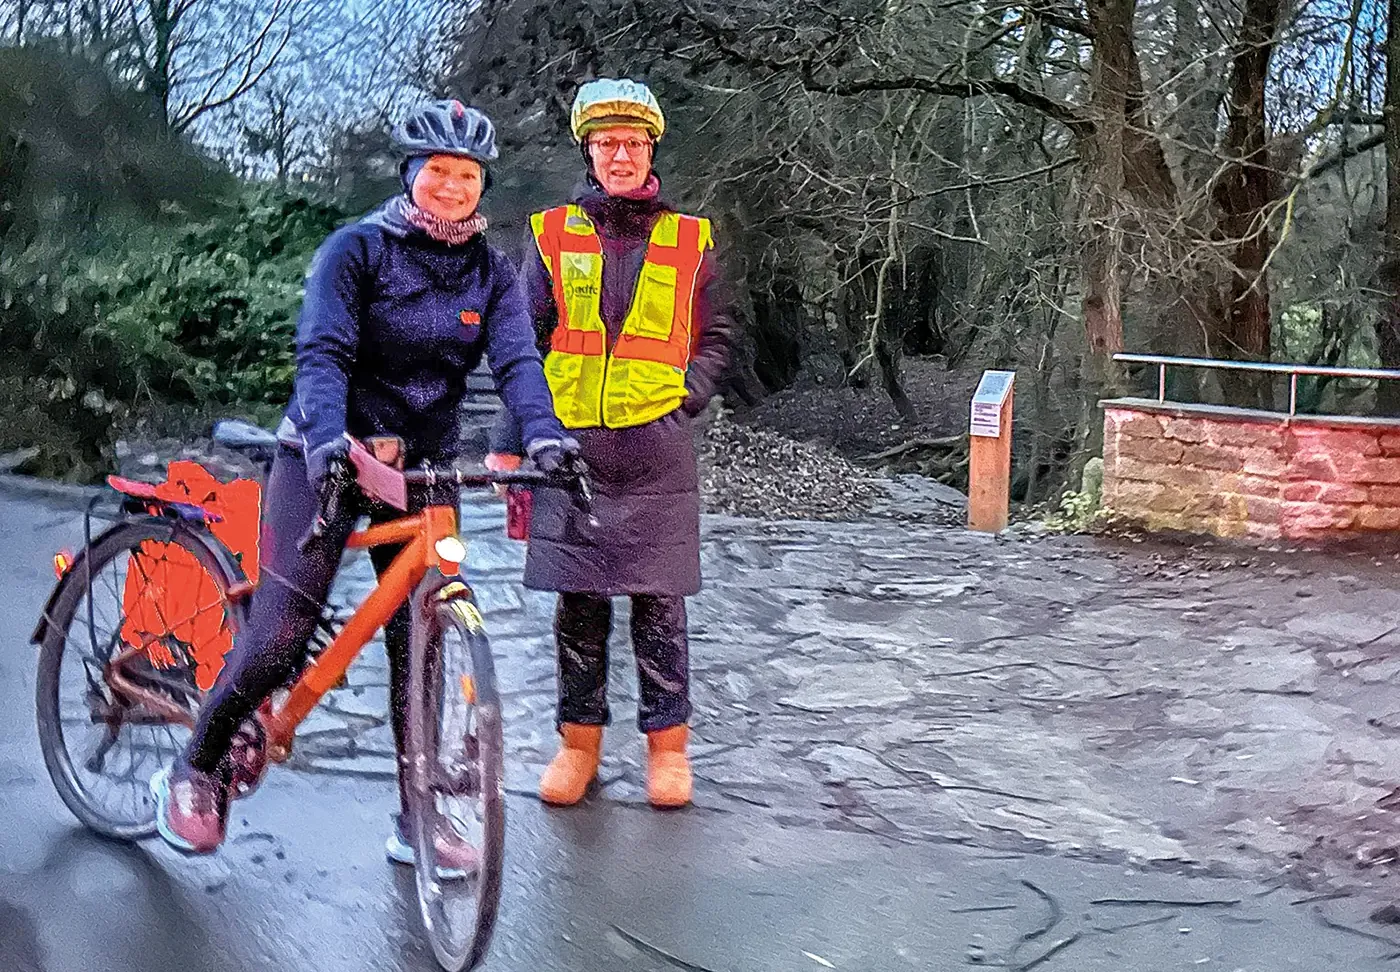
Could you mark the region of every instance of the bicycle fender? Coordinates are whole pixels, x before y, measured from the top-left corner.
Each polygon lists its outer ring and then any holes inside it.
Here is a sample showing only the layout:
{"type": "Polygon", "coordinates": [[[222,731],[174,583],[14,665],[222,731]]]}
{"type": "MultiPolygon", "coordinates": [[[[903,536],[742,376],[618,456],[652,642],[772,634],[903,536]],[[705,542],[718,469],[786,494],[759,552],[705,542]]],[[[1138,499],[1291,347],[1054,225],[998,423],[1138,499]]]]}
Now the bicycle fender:
{"type": "Polygon", "coordinates": [[[59,599],[71,583],[87,583],[87,563],[91,549],[109,534],[121,526],[119,522],[92,539],[91,544],[82,548],[75,556],[71,565],[55,585],[46,602],[30,639],[31,644],[41,646],[47,638],[50,628],[52,613],[59,599]]]}
{"type": "Polygon", "coordinates": [[[73,572],[79,564],[85,562],[86,549],[75,560],[73,565],[63,577],[56,583],[44,605],[42,612],[30,639],[30,643],[40,647],[47,638],[52,612],[66,584],[71,582],[73,572]]]}

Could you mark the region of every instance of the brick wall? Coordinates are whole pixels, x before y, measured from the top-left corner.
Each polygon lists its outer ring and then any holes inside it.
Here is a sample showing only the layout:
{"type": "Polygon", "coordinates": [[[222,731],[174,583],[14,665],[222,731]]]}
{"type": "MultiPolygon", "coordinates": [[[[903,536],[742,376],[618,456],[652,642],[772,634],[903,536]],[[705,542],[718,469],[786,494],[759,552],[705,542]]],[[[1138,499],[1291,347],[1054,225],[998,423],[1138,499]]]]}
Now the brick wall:
{"type": "Polygon", "coordinates": [[[1291,422],[1277,414],[1210,406],[1165,405],[1152,401],[1125,399],[1105,402],[1104,506],[1150,529],[1168,529],[1235,537],[1306,539],[1400,529],[1400,421],[1296,418],[1291,422]]]}

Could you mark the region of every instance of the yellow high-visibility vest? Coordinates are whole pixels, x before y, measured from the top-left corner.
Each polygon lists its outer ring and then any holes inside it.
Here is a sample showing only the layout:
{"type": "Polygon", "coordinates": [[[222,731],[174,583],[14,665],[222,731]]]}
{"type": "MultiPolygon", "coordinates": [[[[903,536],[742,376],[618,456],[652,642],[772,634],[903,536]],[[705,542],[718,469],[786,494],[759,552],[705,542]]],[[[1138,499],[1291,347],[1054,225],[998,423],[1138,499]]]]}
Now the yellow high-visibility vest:
{"type": "Polygon", "coordinates": [[[629,313],[614,348],[608,350],[606,326],[601,315],[603,268],[602,246],[593,223],[581,206],[569,205],[534,214],[530,220],[537,246],[551,279],[558,318],[544,366],[558,418],[566,428],[625,428],[652,422],[679,407],[686,397],[685,376],[694,348],[693,310],[695,287],[703,254],[713,245],[710,220],[667,212],[654,226],[629,313]]]}

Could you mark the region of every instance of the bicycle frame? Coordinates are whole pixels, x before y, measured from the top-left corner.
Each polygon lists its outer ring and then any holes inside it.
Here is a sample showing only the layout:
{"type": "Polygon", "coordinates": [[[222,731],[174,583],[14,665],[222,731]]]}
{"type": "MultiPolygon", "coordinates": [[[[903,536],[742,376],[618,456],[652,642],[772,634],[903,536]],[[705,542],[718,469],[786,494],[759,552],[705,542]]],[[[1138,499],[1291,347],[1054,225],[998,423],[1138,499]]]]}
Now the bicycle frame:
{"type": "Polygon", "coordinates": [[[404,543],[404,549],[396,556],[374,590],[361,603],[333,639],[329,646],[311,662],[291,688],[289,697],[264,720],[269,760],[282,763],[289,757],[296,728],[331,689],[338,685],[359,653],[410,597],[432,568],[450,577],[459,574],[460,562],[450,559],[439,549],[441,541],[457,537],[457,510],[449,506],[431,506],[418,513],[352,533],[346,546],[359,549],[404,543]]]}
{"type": "MultiPolygon", "coordinates": [[[[257,717],[266,739],[263,750],[270,761],[284,763],[290,756],[296,729],[327,693],[339,685],[359,652],[412,596],[432,568],[451,578],[458,575],[466,549],[457,538],[458,511],[455,506],[439,505],[352,533],[346,548],[362,549],[391,545],[403,546],[377,584],[321,652],[309,661],[282,704],[263,703],[257,717]]],[[[398,477],[398,500],[376,491],[386,484],[363,478],[367,470],[361,468],[360,486],[371,496],[403,509],[403,488],[409,484],[431,486],[440,481],[455,482],[458,486],[521,485],[533,486],[549,484],[549,476],[537,472],[471,473],[454,468],[446,473],[428,468],[400,471],[365,453],[364,462],[398,477]]],[[[220,517],[198,506],[162,498],[151,485],[110,477],[108,482],[123,498],[123,509],[169,514],[199,535],[220,517]]],[[[128,699],[142,703],[166,721],[194,728],[192,714],[126,678],[124,664],[146,653],[146,645],[130,645],[106,666],[105,678],[128,699]]],[[[227,590],[229,599],[240,600],[252,592],[256,584],[245,581],[227,590]]],[[[591,493],[582,470],[575,476],[583,503],[591,505],[591,493]]],[[[42,641],[48,612],[47,608],[33,639],[42,641]]],[[[92,546],[91,530],[84,521],[87,546],[92,546]]],[[[55,564],[70,562],[66,555],[60,555],[55,564]]]]}

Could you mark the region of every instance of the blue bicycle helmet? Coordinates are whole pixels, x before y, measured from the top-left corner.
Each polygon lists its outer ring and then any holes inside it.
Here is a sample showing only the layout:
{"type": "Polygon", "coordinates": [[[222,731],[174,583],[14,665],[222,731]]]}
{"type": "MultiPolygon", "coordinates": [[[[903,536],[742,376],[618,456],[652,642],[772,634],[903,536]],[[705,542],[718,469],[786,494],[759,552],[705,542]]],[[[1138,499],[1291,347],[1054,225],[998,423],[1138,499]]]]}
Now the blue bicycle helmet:
{"type": "Polygon", "coordinates": [[[484,165],[498,158],[494,125],[485,114],[454,99],[424,103],[414,109],[393,131],[394,146],[407,157],[444,154],[470,158],[484,165]]]}

